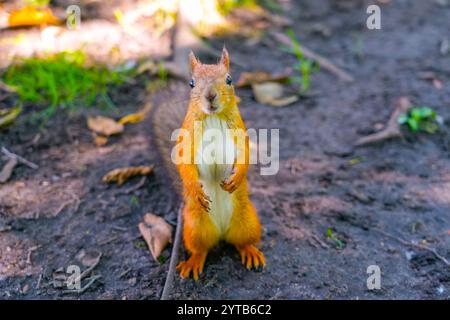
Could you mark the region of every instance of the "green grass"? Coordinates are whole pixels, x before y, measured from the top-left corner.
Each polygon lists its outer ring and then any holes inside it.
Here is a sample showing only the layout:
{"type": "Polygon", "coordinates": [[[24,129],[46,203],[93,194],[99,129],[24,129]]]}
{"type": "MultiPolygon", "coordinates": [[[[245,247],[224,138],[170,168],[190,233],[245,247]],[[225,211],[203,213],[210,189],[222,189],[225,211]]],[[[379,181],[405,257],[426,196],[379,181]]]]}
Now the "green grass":
{"type": "Polygon", "coordinates": [[[262,7],[274,12],[278,12],[278,13],[282,12],[282,8],[279,3],[275,0],[218,0],[218,10],[221,14],[226,15],[230,13],[234,9],[238,8],[242,8],[253,9],[258,7],[262,7]]]}
{"type": "Polygon", "coordinates": [[[81,51],[59,53],[42,58],[27,58],[9,67],[3,75],[3,82],[16,88],[20,101],[37,104],[45,109],[34,113],[33,119],[41,119],[44,123],[60,109],[72,111],[81,107],[90,107],[101,97],[100,106],[114,107],[108,96],[108,85],[121,83],[126,79],[128,71],[118,71],[110,70],[104,66],[87,66],[87,56],[81,51]]]}
{"type": "Polygon", "coordinates": [[[33,6],[38,7],[47,7],[49,5],[50,1],[51,0],[23,0],[24,4],[33,6]]]}
{"type": "Polygon", "coordinates": [[[327,231],[327,238],[333,241],[334,241],[335,245],[336,245],[336,249],[337,249],[341,250],[345,248],[345,242],[344,242],[341,240],[334,234],[332,229],[330,228],[328,228],[327,231]]]}
{"type": "Polygon", "coordinates": [[[302,51],[301,46],[293,30],[288,30],[287,34],[291,40],[292,44],[292,48],[285,48],[285,50],[289,52],[295,56],[297,60],[293,67],[295,72],[293,76],[290,77],[290,81],[298,85],[299,87],[299,94],[301,95],[306,93],[310,89],[311,85],[311,74],[319,70],[319,65],[314,62],[310,60],[305,58],[302,51]]]}
{"type": "Polygon", "coordinates": [[[159,90],[167,85],[167,82],[169,77],[169,73],[165,66],[163,62],[160,62],[156,64],[156,73],[155,77],[146,81],[146,88],[149,93],[153,93],[159,90]]]}
{"type": "Polygon", "coordinates": [[[136,195],[132,195],[130,199],[130,202],[131,206],[139,208],[137,207],[140,207],[140,203],[139,199],[136,195]]]}
{"type": "Polygon", "coordinates": [[[398,119],[398,123],[402,125],[407,125],[410,130],[415,133],[419,131],[424,131],[431,134],[435,133],[439,128],[440,117],[436,113],[434,110],[428,107],[413,107],[405,114],[400,115],[398,119]]]}
{"type": "Polygon", "coordinates": [[[221,14],[225,15],[231,12],[233,9],[241,7],[245,7],[249,8],[256,7],[258,4],[256,0],[219,0],[218,3],[218,10],[221,14]]]}

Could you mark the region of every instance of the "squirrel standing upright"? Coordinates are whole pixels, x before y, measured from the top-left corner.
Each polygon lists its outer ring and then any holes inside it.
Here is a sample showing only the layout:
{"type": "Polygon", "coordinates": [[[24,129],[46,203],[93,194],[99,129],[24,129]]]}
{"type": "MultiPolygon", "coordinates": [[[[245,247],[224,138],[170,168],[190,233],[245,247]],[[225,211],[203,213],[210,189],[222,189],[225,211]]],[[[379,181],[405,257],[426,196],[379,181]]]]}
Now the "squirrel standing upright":
{"type": "Polygon", "coordinates": [[[177,269],[183,278],[189,277],[191,273],[196,281],[203,270],[208,251],[223,240],[235,246],[240,254],[242,263],[249,269],[265,267],[264,255],[256,246],[260,240],[261,228],[256,211],[248,196],[247,175],[249,163],[249,140],[239,111],[229,70],[229,55],[224,47],[219,64],[212,65],[202,64],[191,51],[189,56],[192,74],[190,99],[188,109],[182,127],[192,138],[188,144],[180,136],[177,141],[178,151],[175,156],[183,188],[184,207],[183,212],[183,235],[185,246],[191,254],[189,259],[178,264],[177,269]],[[222,144],[216,147],[223,148],[226,153],[236,151],[232,163],[224,163],[215,159],[208,163],[201,161],[201,150],[194,141],[205,141],[205,132],[209,129],[218,130],[226,139],[213,142],[222,144]],[[190,155],[188,162],[180,160],[187,151],[190,155]],[[228,129],[235,130],[240,137],[230,136],[228,129]],[[196,124],[200,124],[200,135],[195,130],[196,124]],[[236,142],[244,136],[243,144],[236,142]],[[239,157],[244,161],[237,161],[239,157]]]}

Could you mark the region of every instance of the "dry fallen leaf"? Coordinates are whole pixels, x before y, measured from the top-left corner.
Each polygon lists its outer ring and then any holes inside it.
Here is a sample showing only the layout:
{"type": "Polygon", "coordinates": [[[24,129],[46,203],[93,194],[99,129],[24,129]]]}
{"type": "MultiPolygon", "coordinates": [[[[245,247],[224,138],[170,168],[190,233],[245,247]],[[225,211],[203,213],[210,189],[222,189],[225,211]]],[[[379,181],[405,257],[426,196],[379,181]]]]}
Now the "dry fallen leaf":
{"type": "Polygon", "coordinates": [[[144,238],[149,248],[154,259],[157,260],[161,253],[167,245],[167,244],[172,242],[172,226],[170,225],[162,218],[148,212],[144,217],[144,222],[139,223],[138,227],[140,232],[144,238]]]}
{"type": "Polygon", "coordinates": [[[272,82],[283,82],[288,80],[290,72],[285,72],[281,74],[273,74],[263,71],[257,71],[253,72],[242,72],[238,81],[235,86],[239,88],[242,87],[250,86],[255,83],[272,82]]]}
{"type": "Polygon", "coordinates": [[[29,5],[20,9],[12,11],[9,16],[8,20],[8,24],[10,27],[27,26],[43,25],[52,24],[59,24],[60,20],[54,16],[50,8],[38,8],[35,6],[29,5]]]}
{"type": "Polygon", "coordinates": [[[0,128],[4,127],[12,123],[18,116],[21,112],[22,110],[23,109],[19,106],[3,112],[0,112],[0,128]]]}
{"type": "Polygon", "coordinates": [[[8,162],[5,164],[3,168],[0,172],[0,183],[4,183],[8,181],[12,174],[14,169],[18,163],[18,160],[15,158],[10,158],[8,162]]]}
{"type": "Polygon", "coordinates": [[[284,90],[283,86],[281,84],[274,82],[267,82],[263,83],[257,84],[252,84],[252,89],[256,100],[260,103],[266,104],[278,107],[286,106],[297,101],[298,97],[294,95],[287,97],[282,97],[284,90]]]}
{"type": "Polygon", "coordinates": [[[103,177],[102,181],[106,183],[117,182],[118,185],[122,185],[125,182],[130,178],[137,175],[149,175],[153,170],[153,166],[139,166],[135,167],[128,167],[115,169],[109,172],[103,177]]]}
{"type": "Polygon", "coordinates": [[[441,90],[443,87],[443,82],[440,80],[436,78],[437,79],[433,79],[433,85],[436,89],[441,90]]]}
{"type": "Polygon", "coordinates": [[[140,111],[124,116],[117,122],[123,125],[128,124],[132,124],[140,122],[144,120],[152,108],[152,104],[151,103],[147,103],[140,111]]]}
{"type": "Polygon", "coordinates": [[[431,71],[423,71],[418,73],[418,78],[424,80],[431,81],[433,86],[437,89],[440,90],[443,88],[443,83],[438,77],[435,72],[431,71]]]}
{"type": "Polygon", "coordinates": [[[297,101],[298,101],[298,97],[294,95],[290,96],[276,99],[273,99],[269,104],[276,107],[283,107],[291,104],[297,101]]]}
{"type": "Polygon", "coordinates": [[[94,142],[97,147],[101,147],[106,145],[108,141],[108,138],[104,136],[100,135],[98,135],[94,134],[94,142]]]}
{"type": "Polygon", "coordinates": [[[279,84],[274,82],[267,82],[265,83],[257,84],[253,84],[252,87],[253,92],[257,101],[264,104],[269,103],[274,99],[280,98],[282,95],[284,90],[282,85],[279,84]]]}
{"type": "Polygon", "coordinates": [[[121,118],[118,122],[118,123],[123,125],[128,124],[132,124],[140,122],[145,119],[145,114],[143,113],[137,112],[139,113],[135,113],[127,115],[121,118]]]}
{"type": "Polygon", "coordinates": [[[89,250],[82,249],[77,253],[76,258],[83,266],[87,267],[91,267],[96,266],[99,262],[102,255],[103,254],[99,251],[93,249],[89,250]]]}
{"type": "Polygon", "coordinates": [[[101,134],[105,136],[110,136],[116,134],[122,133],[124,130],[124,126],[121,124],[110,118],[105,117],[101,116],[97,116],[95,117],[88,117],[87,123],[88,127],[88,128],[97,133],[101,134]]]}

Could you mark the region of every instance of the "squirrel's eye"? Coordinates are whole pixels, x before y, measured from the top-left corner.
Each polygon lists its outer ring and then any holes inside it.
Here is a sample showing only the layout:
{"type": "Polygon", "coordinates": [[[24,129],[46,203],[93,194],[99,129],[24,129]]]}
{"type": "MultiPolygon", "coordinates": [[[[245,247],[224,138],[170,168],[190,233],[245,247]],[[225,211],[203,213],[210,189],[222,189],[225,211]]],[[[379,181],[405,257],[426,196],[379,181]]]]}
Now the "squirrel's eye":
{"type": "Polygon", "coordinates": [[[227,85],[231,85],[232,81],[232,79],[231,75],[227,75],[226,79],[226,83],[227,85]]]}
{"type": "Polygon", "coordinates": [[[195,83],[194,79],[191,79],[189,83],[190,87],[193,88],[195,87],[195,83]]]}

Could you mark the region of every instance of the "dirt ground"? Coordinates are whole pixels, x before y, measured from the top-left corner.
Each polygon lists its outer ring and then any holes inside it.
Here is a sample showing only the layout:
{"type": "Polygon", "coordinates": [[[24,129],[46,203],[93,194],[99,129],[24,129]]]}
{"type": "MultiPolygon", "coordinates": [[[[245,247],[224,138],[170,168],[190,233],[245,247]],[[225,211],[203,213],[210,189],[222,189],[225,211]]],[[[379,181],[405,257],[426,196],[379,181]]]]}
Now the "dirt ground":
{"type": "MultiPolygon", "coordinates": [[[[429,251],[407,246],[396,239],[426,243],[444,257],[450,258],[450,136],[447,129],[432,135],[420,134],[361,148],[351,148],[357,138],[375,131],[378,126],[386,122],[399,96],[409,96],[415,105],[431,106],[443,117],[447,127],[450,122],[450,54],[440,54],[440,45],[444,38],[450,39],[450,1],[394,1],[382,6],[382,29],[370,31],[365,26],[367,1],[307,0],[293,4],[288,16],[295,22],[294,29],[300,40],[352,74],[357,81],[349,84],[322,70],[313,75],[312,95],[288,107],[276,108],[256,103],[249,89],[238,90],[241,112],[248,128],[280,128],[280,170],[276,176],[260,176],[255,168],[250,173],[251,196],[263,224],[262,248],[268,265],[262,272],[249,272],[242,266],[237,251],[226,245],[221,245],[208,255],[205,272],[199,281],[175,279],[172,298],[177,299],[450,299],[450,268],[429,251]],[[367,269],[369,265],[379,265],[381,273],[381,290],[367,290],[367,269]],[[419,75],[430,70],[444,83],[440,90],[419,75]],[[329,227],[345,247],[338,248],[336,241],[326,238],[329,227]]],[[[101,148],[94,146],[83,115],[69,116],[58,114],[43,132],[36,126],[20,124],[0,133],[0,144],[41,166],[37,171],[24,166],[17,167],[12,179],[0,187],[0,299],[159,299],[169,265],[170,247],[164,251],[161,264],[153,260],[137,227],[145,213],[152,212],[175,224],[178,204],[162,170],[157,166],[154,174],[143,183],[137,178],[120,187],[101,183],[101,177],[110,170],[122,166],[158,163],[148,122],[130,126],[123,135],[101,148]],[[55,271],[76,263],[84,270],[83,262],[97,252],[103,254],[92,274],[101,276],[83,294],[68,293],[54,285],[55,271]]],[[[231,55],[247,66],[245,70],[281,71],[294,62],[294,58],[280,50],[270,39],[253,45],[235,37],[212,40],[217,49],[225,42],[231,55]]],[[[123,114],[140,109],[149,99],[158,104],[176,96],[179,103],[185,103],[189,90],[188,85],[172,79],[168,88],[149,97],[142,84],[124,85],[111,98],[123,114]]],[[[245,68],[235,67],[232,74],[236,78],[245,68]]]]}

